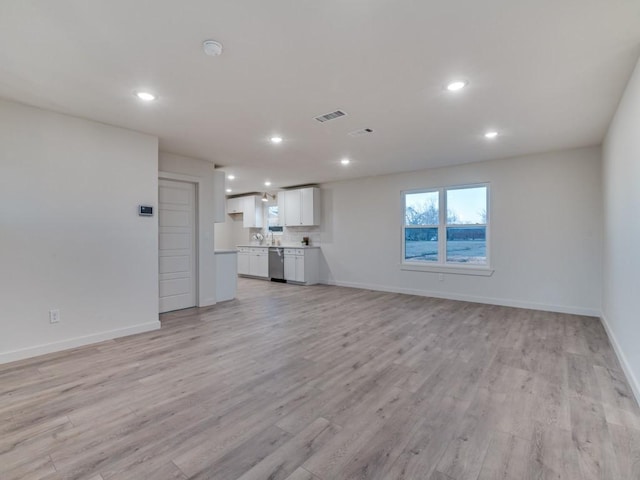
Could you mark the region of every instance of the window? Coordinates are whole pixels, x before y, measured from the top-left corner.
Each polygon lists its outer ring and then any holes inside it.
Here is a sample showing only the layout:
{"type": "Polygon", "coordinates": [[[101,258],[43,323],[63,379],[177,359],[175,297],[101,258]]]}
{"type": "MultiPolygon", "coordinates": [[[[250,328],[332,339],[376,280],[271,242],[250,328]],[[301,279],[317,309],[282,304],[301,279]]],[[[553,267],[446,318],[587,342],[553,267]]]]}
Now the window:
{"type": "Polygon", "coordinates": [[[267,210],[268,216],[268,221],[267,223],[269,227],[274,226],[278,226],[280,225],[279,216],[279,209],[277,205],[270,205],[267,210]]]}
{"type": "Polygon", "coordinates": [[[404,221],[403,226],[403,265],[458,267],[485,267],[489,266],[487,241],[489,232],[488,211],[488,184],[457,187],[450,187],[418,191],[403,192],[404,221]]]}
{"type": "Polygon", "coordinates": [[[283,230],[279,213],[279,209],[277,205],[269,205],[267,208],[267,230],[270,235],[283,235],[283,230]]]}

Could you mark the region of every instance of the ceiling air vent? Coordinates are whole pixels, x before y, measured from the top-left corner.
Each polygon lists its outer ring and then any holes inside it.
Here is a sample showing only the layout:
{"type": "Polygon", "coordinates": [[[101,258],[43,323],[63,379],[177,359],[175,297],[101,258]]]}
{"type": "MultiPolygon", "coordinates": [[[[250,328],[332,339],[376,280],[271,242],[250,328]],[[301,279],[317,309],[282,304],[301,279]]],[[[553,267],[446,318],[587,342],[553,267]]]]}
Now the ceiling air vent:
{"type": "Polygon", "coordinates": [[[340,110],[336,110],[336,111],[329,113],[316,117],[315,118],[316,121],[323,123],[327,121],[348,115],[344,112],[340,110]]]}
{"type": "Polygon", "coordinates": [[[348,135],[352,136],[353,137],[357,137],[373,133],[373,129],[369,128],[365,128],[359,130],[348,133],[348,135]]]}

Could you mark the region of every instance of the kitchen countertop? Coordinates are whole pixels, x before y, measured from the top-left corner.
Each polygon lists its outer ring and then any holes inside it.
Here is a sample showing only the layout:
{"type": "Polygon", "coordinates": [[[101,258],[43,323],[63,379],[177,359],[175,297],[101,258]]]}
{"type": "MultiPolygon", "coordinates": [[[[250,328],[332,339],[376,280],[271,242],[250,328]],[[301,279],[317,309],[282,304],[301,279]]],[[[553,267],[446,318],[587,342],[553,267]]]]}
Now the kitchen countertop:
{"type": "Polygon", "coordinates": [[[236,246],[239,247],[262,248],[276,247],[285,248],[307,249],[314,248],[320,248],[320,246],[310,245],[269,245],[247,244],[240,244],[236,246]]]}
{"type": "Polygon", "coordinates": [[[233,254],[239,252],[235,249],[221,249],[219,250],[215,250],[214,253],[217,254],[233,254]]]}

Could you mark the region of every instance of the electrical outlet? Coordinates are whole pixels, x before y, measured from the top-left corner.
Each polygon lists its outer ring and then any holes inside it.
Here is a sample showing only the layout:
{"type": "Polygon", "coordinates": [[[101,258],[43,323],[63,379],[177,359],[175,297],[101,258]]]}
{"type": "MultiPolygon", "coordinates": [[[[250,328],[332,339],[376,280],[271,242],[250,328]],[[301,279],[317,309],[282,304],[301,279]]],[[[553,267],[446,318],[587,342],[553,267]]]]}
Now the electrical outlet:
{"type": "Polygon", "coordinates": [[[443,282],[444,280],[444,274],[440,273],[438,277],[440,282],[443,282]]]}
{"type": "Polygon", "coordinates": [[[60,310],[56,309],[53,309],[49,311],[49,319],[51,324],[55,323],[59,323],[60,319],[60,310]]]}

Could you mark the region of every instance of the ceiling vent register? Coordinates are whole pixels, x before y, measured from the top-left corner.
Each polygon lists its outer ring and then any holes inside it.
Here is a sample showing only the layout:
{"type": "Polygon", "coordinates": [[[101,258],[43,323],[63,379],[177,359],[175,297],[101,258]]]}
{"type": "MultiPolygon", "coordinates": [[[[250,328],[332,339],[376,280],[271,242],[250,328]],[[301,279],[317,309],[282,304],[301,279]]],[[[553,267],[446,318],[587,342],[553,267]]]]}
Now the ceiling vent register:
{"type": "Polygon", "coordinates": [[[340,110],[336,110],[336,111],[319,116],[315,117],[315,120],[322,123],[338,118],[348,115],[344,112],[340,110]]]}

